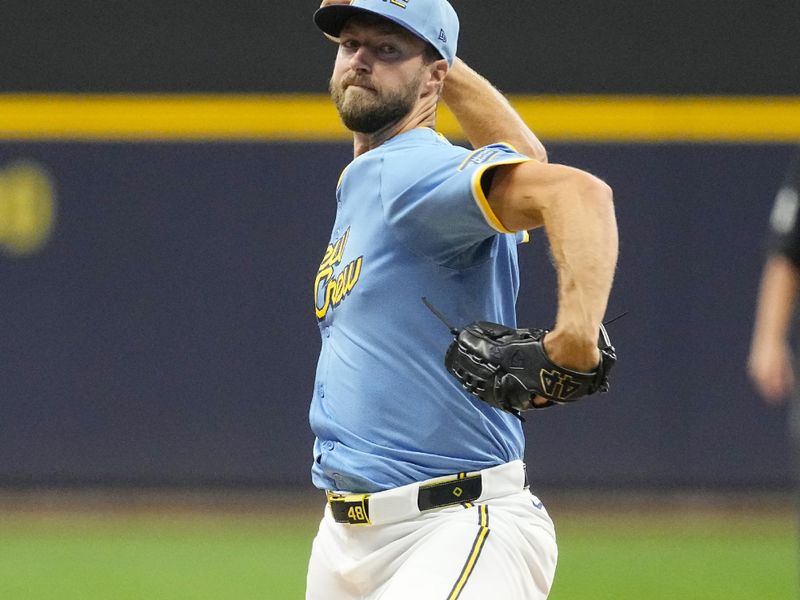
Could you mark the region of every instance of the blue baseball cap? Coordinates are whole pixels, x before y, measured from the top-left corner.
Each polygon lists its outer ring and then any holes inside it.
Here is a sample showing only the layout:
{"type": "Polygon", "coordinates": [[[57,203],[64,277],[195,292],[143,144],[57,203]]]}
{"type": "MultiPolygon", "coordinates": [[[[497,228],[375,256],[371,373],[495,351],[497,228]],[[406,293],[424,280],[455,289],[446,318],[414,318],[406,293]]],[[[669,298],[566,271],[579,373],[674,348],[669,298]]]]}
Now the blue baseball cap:
{"type": "Polygon", "coordinates": [[[367,13],[381,16],[394,22],[423,40],[430,43],[451,66],[455,60],[460,25],[456,12],[447,0],[354,0],[349,4],[333,4],[318,9],[314,15],[314,22],[324,33],[338,38],[347,20],[355,15],[367,13]]]}

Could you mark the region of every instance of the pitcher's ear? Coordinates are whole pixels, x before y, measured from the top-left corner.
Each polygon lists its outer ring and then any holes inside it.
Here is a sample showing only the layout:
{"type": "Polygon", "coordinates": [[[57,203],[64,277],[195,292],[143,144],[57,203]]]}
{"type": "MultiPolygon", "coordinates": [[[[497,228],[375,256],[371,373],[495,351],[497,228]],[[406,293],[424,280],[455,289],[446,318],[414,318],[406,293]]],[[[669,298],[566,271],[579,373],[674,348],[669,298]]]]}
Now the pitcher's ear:
{"type": "Polygon", "coordinates": [[[440,95],[443,87],[443,84],[449,70],[449,66],[445,58],[431,63],[430,68],[430,78],[427,86],[440,95]]]}

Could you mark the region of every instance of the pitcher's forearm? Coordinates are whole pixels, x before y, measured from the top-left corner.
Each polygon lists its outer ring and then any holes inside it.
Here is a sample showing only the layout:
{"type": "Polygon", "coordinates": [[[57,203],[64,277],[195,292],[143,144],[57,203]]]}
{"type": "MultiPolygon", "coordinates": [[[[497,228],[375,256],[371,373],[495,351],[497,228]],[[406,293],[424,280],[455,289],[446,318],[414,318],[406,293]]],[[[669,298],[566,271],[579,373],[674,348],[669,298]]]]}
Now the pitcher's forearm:
{"type": "Polygon", "coordinates": [[[800,286],[800,275],[792,263],[784,256],[777,255],[769,258],[764,269],[758,301],[753,338],[753,345],[766,344],[785,343],[788,337],[792,317],[800,286]]]}
{"type": "Polygon", "coordinates": [[[559,308],[556,320],[556,329],[584,339],[586,343],[596,344],[597,331],[605,312],[615,272],[618,254],[618,237],[611,192],[606,185],[599,183],[569,199],[558,203],[543,216],[554,262],[558,272],[559,308]]]}
{"type": "Polygon", "coordinates": [[[536,136],[521,118],[505,97],[484,78],[457,58],[445,81],[442,98],[456,118],[473,147],[478,147],[497,142],[506,142],[514,146],[517,151],[541,162],[548,162],[545,148],[536,136]]]}

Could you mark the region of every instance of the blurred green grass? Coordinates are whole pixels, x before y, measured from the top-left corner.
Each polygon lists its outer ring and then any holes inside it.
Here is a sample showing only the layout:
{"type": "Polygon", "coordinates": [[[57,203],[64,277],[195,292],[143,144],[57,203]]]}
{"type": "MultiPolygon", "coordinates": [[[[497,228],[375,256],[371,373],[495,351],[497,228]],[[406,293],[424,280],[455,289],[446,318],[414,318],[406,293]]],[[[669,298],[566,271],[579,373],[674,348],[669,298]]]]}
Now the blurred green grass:
{"type": "Polygon", "coordinates": [[[794,518],[787,514],[783,517],[723,513],[672,515],[666,518],[651,514],[618,515],[612,519],[583,514],[556,520],[560,551],[556,580],[550,596],[550,600],[624,600],[633,599],[660,600],[675,599],[698,600],[794,600],[798,598],[798,551],[797,528],[794,518]]]}
{"type": "Polygon", "coordinates": [[[70,516],[41,518],[26,517],[0,521],[0,599],[7,600],[174,600],[283,599],[303,598],[306,563],[317,524],[312,520],[285,518],[277,521],[257,516],[218,517],[169,515],[143,515],[135,518],[70,516]]]}
{"type": "MultiPolygon", "coordinates": [[[[42,513],[24,511],[0,513],[0,597],[4,600],[245,600],[253,599],[290,600],[303,599],[306,563],[317,524],[317,515],[194,513],[175,511],[135,513],[42,513]]],[[[559,568],[550,600],[658,600],[662,599],[725,600],[751,599],[788,600],[797,598],[797,531],[792,515],[722,514],[658,516],[652,512],[606,515],[578,511],[555,516],[560,546],[559,568]]]]}

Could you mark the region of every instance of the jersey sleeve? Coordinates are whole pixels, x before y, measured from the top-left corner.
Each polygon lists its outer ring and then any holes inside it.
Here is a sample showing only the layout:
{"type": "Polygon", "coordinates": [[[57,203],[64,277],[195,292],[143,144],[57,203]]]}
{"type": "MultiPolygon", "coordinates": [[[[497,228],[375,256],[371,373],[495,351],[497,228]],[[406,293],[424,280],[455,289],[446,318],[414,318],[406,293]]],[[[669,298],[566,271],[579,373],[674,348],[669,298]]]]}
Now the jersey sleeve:
{"type": "Polygon", "coordinates": [[[788,172],[784,184],[777,193],[770,217],[769,251],[773,254],[780,254],[785,256],[800,268],[800,221],[798,213],[800,208],[800,154],[798,154],[788,172]]]}
{"type": "Polygon", "coordinates": [[[417,154],[405,148],[403,152],[387,153],[381,171],[381,198],[386,221],[399,240],[416,252],[425,255],[439,264],[447,264],[473,251],[479,244],[498,234],[512,234],[497,218],[488,202],[481,184],[482,177],[488,170],[496,166],[522,163],[532,159],[518,153],[512,146],[503,143],[493,144],[471,151],[444,143],[440,145],[421,147],[417,154]]]}

